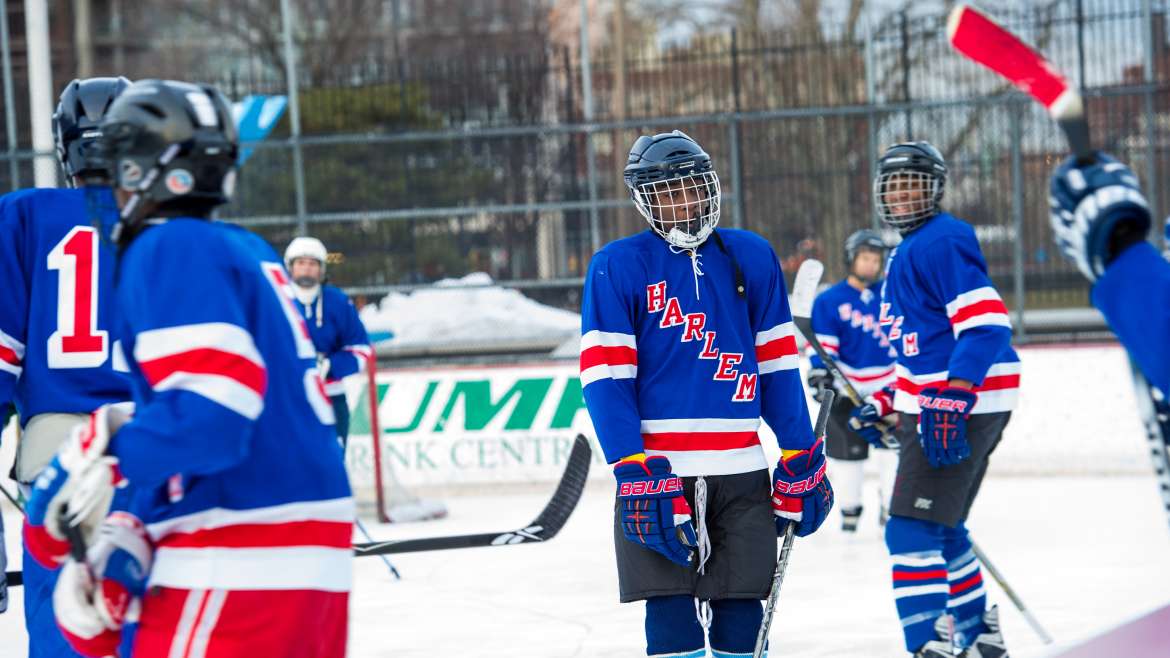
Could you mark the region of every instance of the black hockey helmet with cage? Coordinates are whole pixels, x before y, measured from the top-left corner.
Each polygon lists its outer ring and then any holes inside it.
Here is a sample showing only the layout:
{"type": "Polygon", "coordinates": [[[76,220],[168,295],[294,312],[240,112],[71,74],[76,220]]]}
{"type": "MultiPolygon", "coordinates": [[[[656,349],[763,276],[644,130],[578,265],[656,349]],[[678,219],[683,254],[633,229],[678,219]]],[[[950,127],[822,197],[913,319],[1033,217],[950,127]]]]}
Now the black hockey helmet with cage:
{"type": "Polygon", "coordinates": [[[624,181],[639,212],[649,223],[652,229],[669,242],[679,248],[692,249],[702,244],[715,228],[720,217],[720,191],[719,182],[710,157],[697,142],[681,131],[675,130],[669,133],[639,137],[631,147],[624,173],[624,181]],[[670,202],[666,197],[672,192],[680,195],[680,202],[670,202]]]}
{"type": "Polygon", "coordinates": [[[132,195],[121,208],[119,225],[111,237],[120,244],[126,244],[138,233],[148,213],[152,217],[208,217],[216,207],[229,201],[234,191],[238,150],[236,130],[228,102],[215,86],[163,80],[145,80],[133,84],[114,102],[102,124],[102,147],[114,165],[113,184],[132,195]]]}
{"type": "Polygon", "coordinates": [[[57,156],[65,176],[66,184],[72,186],[76,177],[86,183],[103,184],[108,182],[111,174],[109,161],[102,156],[101,149],[93,147],[101,135],[99,124],[115,99],[132,83],[124,77],[96,77],[84,79],[74,79],[63,89],[52,117],[54,139],[57,156]]]}
{"type": "Polygon", "coordinates": [[[877,174],[874,180],[874,201],[877,212],[882,221],[904,234],[916,229],[940,211],[948,170],[942,154],[929,141],[902,142],[889,147],[879,159],[877,165],[877,174]],[[893,198],[898,192],[917,192],[917,198],[904,201],[893,198]]]}

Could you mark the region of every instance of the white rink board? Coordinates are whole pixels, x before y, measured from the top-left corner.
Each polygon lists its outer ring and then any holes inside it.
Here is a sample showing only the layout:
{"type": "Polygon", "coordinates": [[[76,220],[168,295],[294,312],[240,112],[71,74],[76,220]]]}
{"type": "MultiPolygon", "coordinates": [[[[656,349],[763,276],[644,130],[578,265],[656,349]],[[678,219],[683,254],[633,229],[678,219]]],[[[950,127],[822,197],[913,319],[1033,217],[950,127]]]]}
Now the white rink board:
{"type": "MultiPolygon", "coordinates": [[[[572,438],[578,431],[594,437],[588,412],[570,401],[578,382],[575,362],[523,366],[420,369],[378,372],[379,386],[389,385],[380,405],[384,460],[406,487],[449,486],[462,484],[552,482],[559,476],[572,438]],[[576,409],[567,427],[563,409],[576,409]]],[[[1123,350],[1116,346],[1038,347],[1019,349],[1023,365],[1020,404],[991,463],[993,474],[1141,474],[1149,470],[1149,460],[1123,350]]],[[[355,489],[373,486],[369,433],[354,421],[347,462],[355,489]]],[[[359,414],[366,413],[364,380],[349,381],[351,407],[359,414]]],[[[760,435],[770,462],[779,457],[775,439],[765,424],[760,435]]],[[[810,414],[815,414],[818,406],[810,401],[810,414]]]]}

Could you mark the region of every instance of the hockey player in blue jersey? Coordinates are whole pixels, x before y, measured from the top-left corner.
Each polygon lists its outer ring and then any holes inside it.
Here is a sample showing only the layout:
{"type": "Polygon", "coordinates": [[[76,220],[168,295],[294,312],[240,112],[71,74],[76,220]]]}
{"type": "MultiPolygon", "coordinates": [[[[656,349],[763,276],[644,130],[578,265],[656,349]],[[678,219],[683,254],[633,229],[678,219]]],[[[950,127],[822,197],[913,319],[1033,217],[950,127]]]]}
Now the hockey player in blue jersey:
{"type": "MultiPolygon", "coordinates": [[[[891,385],[894,380],[894,350],[878,324],[881,276],[887,249],[885,241],[877,231],[863,229],[853,233],[845,240],[844,253],[848,274],[845,279],[821,292],[814,301],[811,313],[811,324],[817,339],[859,395],[867,396],[891,385]]],[[[845,532],[855,532],[862,512],[863,467],[871,446],[882,449],[876,456],[881,474],[881,520],[886,517],[888,496],[892,488],[897,455],[884,449],[880,432],[870,426],[854,432],[849,426],[850,415],[857,406],[844,395],[838,394],[834,402],[826,435],[826,452],[845,532]]],[[[841,389],[818,355],[812,353],[807,381],[814,398],[819,402],[825,388],[841,389]]]]}
{"type": "MultiPolygon", "coordinates": [[[[74,189],[28,189],[0,196],[0,280],[6,283],[0,287],[0,407],[14,402],[23,431],[17,446],[15,475],[25,494],[39,472],[48,464],[70,428],[84,420],[93,409],[106,404],[130,399],[129,378],[115,370],[118,356],[112,321],[114,264],[112,251],[102,244],[90,220],[92,212],[115,212],[108,187],[107,166],[93,147],[99,135],[98,124],[112,101],[130,84],[125,78],[92,78],[70,82],[62,92],[52,120],[57,152],[66,180],[74,189]]],[[[30,658],[75,656],[55,625],[51,596],[56,576],[29,554],[27,536],[23,563],[24,605],[30,658]]]]}
{"type": "Polygon", "coordinates": [[[1012,333],[1007,308],[990,280],[973,228],[940,208],[948,172],[940,152],[926,141],[892,145],[877,162],[873,201],[883,221],[904,236],[889,258],[879,321],[898,354],[893,409],[883,409],[881,414],[898,412],[899,465],[885,540],[893,560],[893,590],[907,650],[921,658],[953,656],[952,645],[961,648],[963,658],[986,658],[1006,655],[996,608],[987,609],[980,569],[964,524],[983,477],[1017,400],[1021,364],[1011,346],[1012,333]]]}
{"type": "Polygon", "coordinates": [[[650,224],[650,230],[608,244],[593,257],[584,286],[580,364],[584,397],[607,461],[613,464],[617,485],[614,532],[621,602],[645,600],[647,655],[703,657],[708,641],[715,656],[751,655],[762,616],[760,601],[769,595],[778,534],[792,522],[799,537],[815,532],[831,508],[834,495],[825,474],[823,442],[813,435],[799,372],[794,329],[777,256],[765,240],[744,230],[715,230],[720,214],[720,185],[710,157],[686,134],[675,132],[637,138],[623,175],[636,208],[650,224]],[[771,480],[758,433],[761,416],[777,435],[783,455],[771,480]],[[710,628],[695,613],[699,602],[710,628]]]}
{"type": "Polygon", "coordinates": [[[342,380],[348,376],[364,372],[372,356],[372,351],[366,331],[352,303],[340,289],[325,282],[327,250],[320,240],[310,237],[298,237],[291,241],[284,252],[284,261],[293,281],[297,307],[307,326],[318,354],[318,369],[325,381],[325,389],[331,400],[336,420],[336,431],[343,448],[347,441],[349,422],[349,409],[342,380]]]}
{"type": "MultiPolygon", "coordinates": [[[[1165,337],[1170,336],[1170,304],[1164,303],[1170,293],[1170,266],[1146,239],[1152,223],[1149,207],[1136,177],[1128,167],[1110,156],[1098,153],[1092,162],[1081,163],[1071,156],[1055,170],[1050,183],[1051,222],[1057,244],[1092,284],[1091,301],[1101,312],[1150,383],[1164,393],[1170,392],[1170,348],[1165,337]]],[[[1168,223],[1166,238],[1170,241],[1170,227],[1168,223]]]]}
{"type": "Polygon", "coordinates": [[[54,595],[58,623],[73,645],[87,655],[111,654],[125,622],[138,614],[132,654],[137,658],[198,654],[210,658],[253,658],[260,655],[340,658],[345,655],[348,593],[351,583],[353,502],[335,438],[331,407],[316,369],[316,351],[293,299],[291,283],[277,255],[259,237],[236,226],[209,220],[215,208],[229,200],[234,184],[238,146],[228,104],[215,87],[151,80],[133,84],[112,104],[102,125],[101,151],[115,164],[115,194],[121,215],[106,235],[118,245],[117,319],[110,336],[121,340],[132,380],[134,412],[104,405],[71,435],[36,481],[28,506],[25,535],[44,539],[35,548],[42,561],[64,563],[54,595]],[[89,547],[84,566],[67,556],[66,527],[89,547]],[[129,501],[106,516],[111,490],[126,481],[129,501]]]}

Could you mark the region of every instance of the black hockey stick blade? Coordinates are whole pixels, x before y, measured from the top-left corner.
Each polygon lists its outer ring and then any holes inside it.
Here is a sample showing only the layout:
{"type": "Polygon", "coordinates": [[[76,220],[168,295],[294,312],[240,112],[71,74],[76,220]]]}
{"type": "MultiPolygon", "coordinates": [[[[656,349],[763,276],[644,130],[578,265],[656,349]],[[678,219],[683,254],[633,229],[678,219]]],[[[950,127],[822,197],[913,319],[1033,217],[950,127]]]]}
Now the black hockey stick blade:
{"type": "Polygon", "coordinates": [[[7,586],[12,587],[21,586],[23,583],[22,571],[7,571],[5,575],[7,586]]]}
{"type": "Polygon", "coordinates": [[[592,458],[592,451],[588,438],[579,434],[575,439],[563,474],[551,498],[539,515],[529,524],[523,528],[499,532],[383,541],[355,544],[354,550],[356,557],[387,554],[510,545],[551,540],[562,528],[580,500],[587,478],[592,458]]]}

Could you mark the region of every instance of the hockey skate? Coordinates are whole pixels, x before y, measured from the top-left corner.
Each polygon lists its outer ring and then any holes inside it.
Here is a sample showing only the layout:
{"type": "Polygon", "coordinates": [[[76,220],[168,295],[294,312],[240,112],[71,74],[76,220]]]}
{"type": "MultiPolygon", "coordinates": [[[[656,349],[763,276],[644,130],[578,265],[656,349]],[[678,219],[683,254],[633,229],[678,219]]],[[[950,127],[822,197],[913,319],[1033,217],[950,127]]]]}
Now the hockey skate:
{"type": "Polygon", "coordinates": [[[976,637],[971,645],[961,654],[962,658],[1009,658],[998,620],[998,606],[993,606],[983,613],[983,620],[987,629],[976,637]]]}
{"type": "Polygon", "coordinates": [[[857,529],[862,511],[862,506],[850,508],[844,508],[841,510],[842,522],[842,532],[855,533],[857,529]]]}
{"type": "Polygon", "coordinates": [[[934,629],[940,639],[929,641],[914,653],[914,658],[955,658],[954,625],[953,617],[947,613],[935,620],[934,629]]]}

